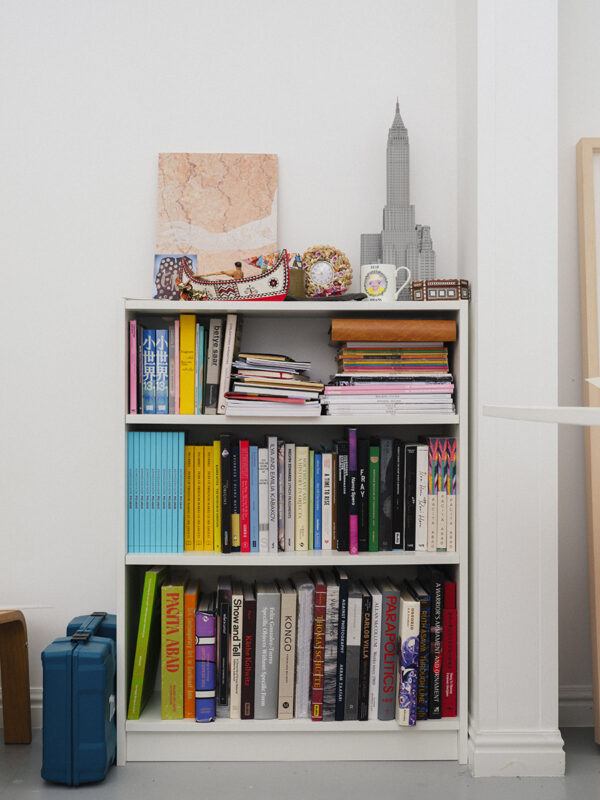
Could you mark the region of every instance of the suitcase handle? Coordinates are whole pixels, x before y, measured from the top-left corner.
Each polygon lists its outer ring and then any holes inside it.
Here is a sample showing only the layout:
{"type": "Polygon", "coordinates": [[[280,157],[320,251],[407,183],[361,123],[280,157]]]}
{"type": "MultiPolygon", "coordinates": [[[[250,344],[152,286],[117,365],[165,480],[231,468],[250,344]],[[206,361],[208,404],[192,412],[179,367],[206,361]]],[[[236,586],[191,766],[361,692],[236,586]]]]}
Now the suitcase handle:
{"type": "Polygon", "coordinates": [[[87,642],[95,632],[101,624],[103,620],[107,615],[107,612],[92,612],[85,621],[75,633],[71,635],[71,642],[76,643],[80,643],[87,642]]]}

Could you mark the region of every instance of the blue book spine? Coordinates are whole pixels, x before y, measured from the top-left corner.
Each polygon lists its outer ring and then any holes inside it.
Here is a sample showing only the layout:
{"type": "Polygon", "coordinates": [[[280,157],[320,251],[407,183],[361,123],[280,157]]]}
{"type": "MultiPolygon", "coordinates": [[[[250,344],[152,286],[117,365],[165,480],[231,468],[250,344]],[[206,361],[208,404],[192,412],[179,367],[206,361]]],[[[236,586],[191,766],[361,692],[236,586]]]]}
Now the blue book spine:
{"type": "Polygon", "coordinates": [[[259,497],[258,474],[258,446],[250,446],[250,538],[250,552],[259,552],[259,497]]]}
{"type": "Polygon", "coordinates": [[[322,550],[322,453],[315,453],[314,460],[314,550],[322,550]]]}
{"type": "Polygon", "coordinates": [[[196,387],[195,398],[196,414],[203,414],[204,367],[205,359],[204,353],[205,349],[205,330],[203,325],[197,323],[196,328],[196,370],[195,389],[196,387]]]}
{"type": "Polygon", "coordinates": [[[157,329],[155,334],[156,342],[156,373],[155,390],[156,414],[169,414],[169,333],[168,329],[157,329]]]}
{"type": "Polygon", "coordinates": [[[166,480],[165,461],[168,442],[167,435],[164,431],[157,434],[159,438],[159,458],[158,463],[159,469],[158,473],[160,493],[159,522],[160,536],[162,544],[162,551],[168,551],[167,544],[167,526],[166,503],[166,480]]]}
{"type": "Polygon", "coordinates": [[[177,530],[177,534],[175,552],[184,552],[184,453],[185,435],[182,431],[175,434],[176,438],[177,452],[177,471],[178,501],[177,530]]]}
{"type": "Polygon", "coordinates": [[[151,552],[160,552],[160,543],[158,538],[157,517],[157,490],[158,442],[158,433],[149,432],[151,453],[150,458],[151,491],[150,506],[150,524],[149,529],[151,545],[151,552]]]}
{"type": "Polygon", "coordinates": [[[176,552],[176,536],[177,524],[176,520],[177,514],[177,486],[175,462],[176,462],[176,438],[177,434],[169,431],[168,436],[167,459],[166,468],[168,475],[168,479],[170,499],[169,521],[168,534],[168,546],[169,552],[176,552]]]}
{"type": "Polygon", "coordinates": [[[134,502],[133,457],[133,450],[134,432],[128,430],[127,435],[127,527],[127,552],[134,552],[133,541],[134,530],[133,527],[134,502]]]}
{"type": "Polygon", "coordinates": [[[141,492],[140,505],[141,503],[140,524],[140,538],[139,545],[142,552],[149,552],[150,550],[148,537],[147,533],[148,529],[149,486],[149,471],[148,466],[149,440],[150,432],[140,432],[140,470],[141,492]]]}
{"type": "Polygon", "coordinates": [[[216,663],[208,661],[196,661],[196,668],[195,716],[197,722],[208,722],[214,720],[216,715],[216,663]]]}
{"type": "Polygon", "coordinates": [[[156,331],[152,329],[144,329],[142,353],[142,410],[144,414],[152,414],[156,413],[156,331]]]}

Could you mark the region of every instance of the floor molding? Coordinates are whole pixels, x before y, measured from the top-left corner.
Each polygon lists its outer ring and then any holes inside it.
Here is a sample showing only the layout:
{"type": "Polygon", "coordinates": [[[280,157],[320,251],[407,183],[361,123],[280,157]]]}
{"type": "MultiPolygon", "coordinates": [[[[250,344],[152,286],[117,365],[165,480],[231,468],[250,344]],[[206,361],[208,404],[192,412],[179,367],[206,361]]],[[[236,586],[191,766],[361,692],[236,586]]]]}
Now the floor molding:
{"type": "Polygon", "coordinates": [[[560,727],[593,727],[594,723],[593,706],[593,698],[591,685],[564,685],[559,687],[559,723],[560,727]]]}
{"type": "Polygon", "coordinates": [[[469,766],[474,777],[562,777],[565,772],[565,757],[563,740],[559,730],[515,731],[510,730],[500,731],[476,731],[471,723],[469,729],[469,766]]]}

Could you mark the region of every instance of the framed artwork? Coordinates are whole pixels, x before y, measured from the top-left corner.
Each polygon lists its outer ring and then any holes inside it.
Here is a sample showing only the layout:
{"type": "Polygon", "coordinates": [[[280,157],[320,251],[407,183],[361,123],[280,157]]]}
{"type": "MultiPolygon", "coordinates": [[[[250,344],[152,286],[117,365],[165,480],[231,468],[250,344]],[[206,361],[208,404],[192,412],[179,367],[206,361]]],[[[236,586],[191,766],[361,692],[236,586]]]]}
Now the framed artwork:
{"type": "Polygon", "coordinates": [[[196,257],[196,274],[204,275],[216,274],[233,267],[236,261],[242,262],[277,250],[277,209],[278,165],[277,156],[270,154],[222,154],[161,153],[158,162],[158,208],[156,253],[196,257]]]}
{"type": "MultiPolygon", "coordinates": [[[[577,144],[577,177],[582,336],[582,361],[584,405],[600,407],[600,338],[598,302],[600,297],[599,275],[600,253],[600,138],[583,138],[577,144]]],[[[586,457],[588,539],[590,595],[591,639],[593,664],[593,684],[595,739],[600,744],[600,427],[585,427],[586,457]]]]}

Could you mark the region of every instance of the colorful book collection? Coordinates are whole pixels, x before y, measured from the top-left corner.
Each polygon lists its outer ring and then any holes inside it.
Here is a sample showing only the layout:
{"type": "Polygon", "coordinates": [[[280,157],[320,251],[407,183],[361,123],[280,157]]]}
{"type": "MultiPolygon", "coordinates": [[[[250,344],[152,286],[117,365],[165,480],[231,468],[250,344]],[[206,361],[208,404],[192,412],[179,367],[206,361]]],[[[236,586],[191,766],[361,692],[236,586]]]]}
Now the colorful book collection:
{"type": "Polygon", "coordinates": [[[217,717],[246,720],[267,719],[329,721],[397,720],[401,726],[413,726],[420,720],[457,716],[457,628],[456,583],[441,571],[424,566],[416,579],[395,581],[353,578],[344,571],[297,573],[289,580],[246,583],[228,576],[218,579],[217,591],[200,593],[200,582],[176,571],[169,577],[156,568],[146,572],[127,718],[138,719],[154,687],[157,645],[160,637],[161,718],[211,722],[217,717]],[[153,639],[151,654],[143,658],[149,638],[153,639]]]}
{"type": "Polygon", "coordinates": [[[345,439],[333,442],[323,451],[270,436],[260,445],[225,433],[207,445],[184,445],[184,432],[128,432],[128,552],[168,552],[199,551],[261,553],[284,551],[335,550],[357,554],[364,551],[452,552],[456,551],[457,441],[454,437],[429,437],[421,441],[404,441],[390,437],[359,438],[357,428],[349,428],[345,439]]]}

